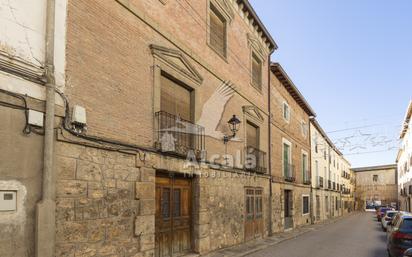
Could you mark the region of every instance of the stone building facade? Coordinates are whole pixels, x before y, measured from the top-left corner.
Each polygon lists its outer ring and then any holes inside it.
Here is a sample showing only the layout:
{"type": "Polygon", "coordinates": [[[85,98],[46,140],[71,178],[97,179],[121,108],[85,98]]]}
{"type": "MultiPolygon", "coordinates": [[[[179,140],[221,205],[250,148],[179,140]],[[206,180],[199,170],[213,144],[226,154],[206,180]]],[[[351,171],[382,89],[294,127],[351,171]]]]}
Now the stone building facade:
{"type": "MultiPolygon", "coordinates": [[[[65,213],[75,214],[58,216],[57,237],[57,249],[60,255],[91,251],[99,256],[101,249],[130,256],[141,254],[148,256],[166,256],[193,252],[202,254],[268,235],[269,209],[263,203],[269,200],[269,179],[267,167],[268,139],[268,79],[264,71],[268,69],[269,57],[276,45],[258,19],[254,17],[251,7],[239,1],[176,2],[148,1],[95,1],[73,0],[68,4],[67,53],[67,81],[65,94],[72,105],[80,105],[88,111],[88,134],[103,140],[121,141],[125,149],[112,152],[108,149],[90,150],[87,145],[84,150],[89,157],[76,156],[76,170],[73,177],[59,177],[58,181],[69,191],[58,193],[58,203],[65,207],[65,213]],[[232,135],[227,122],[235,115],[240,122],[235,139],[224,143],[224,135],[232,135]],[[249,149],[258,161],[258,165],[247,171],[245,164],[249,149]],[[103,217],[92,216],[87,210],[79,219],[76,212],[79,208],[107,214],[103,217]],[[191,164],[186,159],[189,153],[187,147],[194,151],[191,164]],[[179,126],[188,126],[196,132],[181,131],[179,126]],[[73,237],[69,230],[85,232],[73,237]],[[74,195],[71,191],[73,186],[80,186],[74,195]],[[90,227],[100,227],[101,231],[92,231],[90,227]],[[164,141],[166,136],[172,137],[171,141],[164,141]],[[107,18],[101,21],[102,14],[107,18]],[[198,163],[200,157],[204,163],[198,163]]],[[[63,135],[59,143],[64,150],[75,139],[63,135]]],[[[55,164],[60,167],[69,162],[65,156],[55,164]]]]}
{"type": "Polygon", "coordinates": [[[312,193],[313,219],[315,223],[323,221],[330,218],[337,217],[352,211],[354,202],[354,191],[353,180],[351,184],[351,164],[345,159],[343,155],[336,147],[322,128],[316,119],[312,119],[310,124],[311,142],[311,149],[312,157],[311,161],[312,169],[312,193]]]}
{"type": "Polygon", "coordinates": [[[402,126],[402,130],[400,135],[401,145],[397,157],[397,165],[398,173],[397,177],[399,205],[401,210],[412,211],[412,204],[411,200],[412,190],[412,173],[410,172],[412,168],[412,148],[411,139],[412,131],[411,133],[412,119],[411,120],[412,112],[412,100],[408,106],[404,120],[402,126]]]}
{"type": "Polygon", "coordinates": [[[358,168],[353,169],[356,175],[356,194],[355,198],[357,210],[364,210],[368,205],[371,206],[375,203],[383,205],[389,205],[396,207],[398,202],[397,187],[397,169],[396,165],[384,165],[382,166],[378,166],[358,168]]]}
{"type": "Polygon", "coordinates": [[[311,153],[309,127],[310,117],[316,115],[283,69],[280,64],[272,64],[271,69],[271,87],[273,88],[271,96],[271,128],[272,166],[273,192],[272,205],[276,207],[273,212],[273,231],[277,232],[283,231],[308,224],[311,224],[311,209],[310,205],[311,185],[311,174],[310,157],[311,153]]]}
{"type": "MultiPolygon", "coordinates": [[[[54,227],[55,233],[48,234],[56,256],[163,256],[194,252],[202,254],[268,235],[271,213],[268,204],[270,181],[268,166],[269,139],[268,76],[270,54],[277,48],[275,43],[247,1],[212,0],[203,2],[145,1],[101,1],[71,0],[54,2],[53,9],[63,9],[65,21],[55,19],[54,34],[65,32],[63,38],[55,38],[57,61],[64,64],[61,74],[57,63],[41,63],[38,68],[38,82],[33,71],[30,78],[23,74],[15,81],[33,86],[32,95],[22,96],[22,87],[12,80],[16,74],[6,74],[9,84],[1,84],[9,91],[17,91],[18,96],[2,95],[6,106],[1,109],[3,139],[8,140],[1,147],[14,145],[14,150],[2,157],[1,190],[9,190],[17,199],[18,208],[7,213],[0,213],[7,222],[2,229],[10,235],[2,238],[1,256],[19,255],[34,256],[36,250],[34,229],[38,233],[54,227]],[[55,188],[55,221],[44,230],[38,229],[34,223],[36,205],[41,199],[43,162],[43,123],[29,138],[18,132],[25,126],[24,111],[10,109],[11,104],[22,106],[21,100],[28,101],[28,108],[45,113],[45,88],[43,80],[45,65],[56,68],[48,70],[56,77],[55,134],[54,138],[53,171],[57,174],[51,181],[55,188]],[[228,122],[232,117],[241,122],[231,129],[228,122]],[[15,162],[24,154],[26,162],[15,162]],[[13,241],[23,245],[18,247],[13,241]]],[[[44,38],[45,31],[41,31],[39,38],[44,38]]],[[[46,50],[39,48],[40,55],[46,50]]],[[[41,9],[43,19],[46,11],[41,9]]]]}

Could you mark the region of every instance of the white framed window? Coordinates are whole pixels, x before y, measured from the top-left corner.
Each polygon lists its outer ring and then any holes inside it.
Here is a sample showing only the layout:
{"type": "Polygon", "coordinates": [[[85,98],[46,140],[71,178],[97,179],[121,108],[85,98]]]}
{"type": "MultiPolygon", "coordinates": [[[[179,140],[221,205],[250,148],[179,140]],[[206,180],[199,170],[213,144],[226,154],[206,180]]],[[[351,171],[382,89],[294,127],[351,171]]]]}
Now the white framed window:
{"type": "Polygon", "coordinates": [[[318,135],[315,131],[314,142],[315,153],[318,153],[318,149],[319,151],[318,146],[318,135]]]}
{"type": "Polygon", "coordinates": [[[303,216],[308,215],[309,215],[310,211],[309,195],[302,195],[302,214],[303,216]]]}
{"type": "Polygon", "coordinates": [[[289,105],[285,102],[283,104],[283,117],[285,120],[285,121],[289,122],[290,120],[290,109],[289,105]]]}
{"type": "Polygon", "coordinates": [[[308,127],[307,123],[303,120],[301,122],[301,131],[304,138],[306,138],[308,134],[308,127]]]}
{"type": "Polygon", "coordinates": [[[302,170],[303,182],[306,183],[310,181],[310,176],[308,161],[308,153],[302,150],[302,170]]]}

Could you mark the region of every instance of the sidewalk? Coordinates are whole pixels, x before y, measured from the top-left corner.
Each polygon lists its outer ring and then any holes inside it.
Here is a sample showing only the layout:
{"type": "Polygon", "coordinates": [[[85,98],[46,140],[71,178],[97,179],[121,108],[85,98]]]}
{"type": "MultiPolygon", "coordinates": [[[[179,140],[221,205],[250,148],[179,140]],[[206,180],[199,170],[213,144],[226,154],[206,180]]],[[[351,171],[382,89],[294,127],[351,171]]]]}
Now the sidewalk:
{"type": "Polygon", "coordinates": [[[330,224],[334,223],[351,215],[357,214],[355,212],[350,214],[343,216],[331,219],[317,224],[297,228],[288,232],[277,233],[271,237],[263,239],[256,240],[239,245],[223,249],[204,255],[202,257],[242,257],[259,251],[271,246],[278,244],[282,242],[296,238],[304,234],[309,232],[316,231],[330,224]]]}

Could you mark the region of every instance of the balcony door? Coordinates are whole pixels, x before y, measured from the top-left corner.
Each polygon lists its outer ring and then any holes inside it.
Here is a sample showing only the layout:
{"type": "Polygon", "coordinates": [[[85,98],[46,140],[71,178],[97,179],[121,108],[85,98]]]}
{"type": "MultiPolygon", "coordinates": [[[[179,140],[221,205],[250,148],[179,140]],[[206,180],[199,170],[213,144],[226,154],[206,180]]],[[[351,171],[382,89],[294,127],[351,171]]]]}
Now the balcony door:
{"type": "Polygon", "coordinates": [[[259,132],[259,127],[251,122],[247,121],[246,126],[246,143],[247,145],[246,150],[246,154],[250,155],[254,158],[253,162],[250,162],[251,158],[246,158],[246,168],[256,172],[258,172],[260,168],[264,167],[264,161],[263,156],[261,156],[259,148],[260,137],[259,132]]]}
{"type": "Polygon", "coordinates": [[[246,209],[245,218],[245,241],[247,241],[262,237],[263,233],[263,201],[262,199],[263,189],[259,188],[245,188],[245,203],[246,209]]]}
{"type": "Polygon", "coordinates": [[[283,176],[286,178],[291,178],[293,177],[291,161],[291,144],[284,142],[283,145],[283,151],[282,155],[283,159],[283,176]]]}
{"type": "Polygon", "coordinates": [[[157,114],[158,130],[157,132],[160,143],[160,147],[163,152],[172,152],[183,155],[186,155],[188,150],[193,148],[193,116],[192,90],[187,87],[183,84],[169,76],[162,73],[161,77],[160,100],[160,113],[157,114]]]}
{"type": "Polygon", "coordinates": [[[182,84],[175,80],[165,74],[162,74],[161,79],[161,92],[160,107],[161,111],[163,111],[187,121],[192,121],[192,117],[191,90],[186,87],[182,84]]]}

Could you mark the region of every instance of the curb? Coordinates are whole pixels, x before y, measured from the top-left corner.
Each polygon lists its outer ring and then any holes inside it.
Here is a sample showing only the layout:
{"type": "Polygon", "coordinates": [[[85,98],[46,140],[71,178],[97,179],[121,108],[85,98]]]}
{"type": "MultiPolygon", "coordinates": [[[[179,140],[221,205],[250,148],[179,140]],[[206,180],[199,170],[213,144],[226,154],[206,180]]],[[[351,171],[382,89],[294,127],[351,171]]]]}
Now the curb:
{"type": "MultiPolygon", "coordinates": [[[[302,231],[296,233],[288,237],[280,238],[276,242],[267,243],[264,245],[256,247],[252,249],[239,254],[231,254],[221,253],[221,257],[244,257],[263,250],[268,248],[282,243],[291,240],[295,239],[307,233],[312,232],[318,231],[328,226],[348,217],[358,214],[358,212],[354,212],[343,216],[337,217],[317,224],[313,224],[305,227],[301,227],[302,231]]],[[[274,239],[285,233],[281,232],[274,236],[263,239],[264,240],[270,239],[274,239]]],[[[207,254],[202,257],[214,257],[213,253],[214,254],[219,254],[219,251],[207,254]]],[[[239,245],[220,250],[222,251],[233,249],[243,245],[239,245]]]]}

